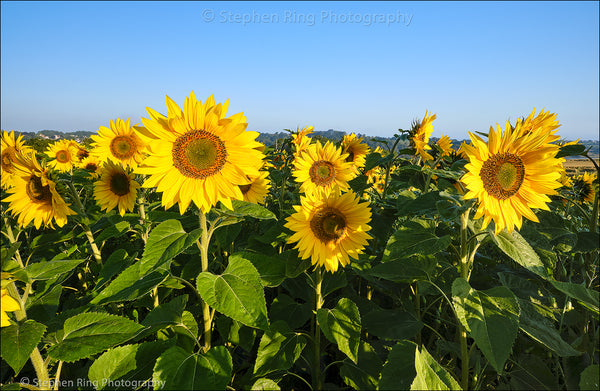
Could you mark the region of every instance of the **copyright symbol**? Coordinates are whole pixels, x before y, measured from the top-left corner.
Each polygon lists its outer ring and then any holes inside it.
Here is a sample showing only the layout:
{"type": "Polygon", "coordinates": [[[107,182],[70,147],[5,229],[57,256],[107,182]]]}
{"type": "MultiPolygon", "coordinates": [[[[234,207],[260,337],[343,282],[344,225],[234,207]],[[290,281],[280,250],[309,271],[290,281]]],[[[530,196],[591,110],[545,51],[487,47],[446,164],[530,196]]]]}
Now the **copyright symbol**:
{"type": "Polygon", "coordinates": [[[204,9],[201,14],[202,18],[204,21],[209,23],[213,21],[214,19],[214,11],[211,9],[204,9]]]}
{"type": "Polygon", "coordinates": [[[29,379],[30,378],[24,377],[20,379],[20,383],[23,384],[29,384],[29,379]]]}

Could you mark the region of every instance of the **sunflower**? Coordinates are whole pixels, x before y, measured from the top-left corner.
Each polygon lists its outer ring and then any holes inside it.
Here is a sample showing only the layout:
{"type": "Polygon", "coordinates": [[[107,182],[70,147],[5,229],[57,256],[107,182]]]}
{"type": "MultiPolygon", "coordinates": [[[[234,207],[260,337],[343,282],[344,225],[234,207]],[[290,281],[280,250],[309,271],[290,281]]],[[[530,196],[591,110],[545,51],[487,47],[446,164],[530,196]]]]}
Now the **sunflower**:
{"type": "Polygon", "coordinates": [[[129,117],[125,122],[122,119],[110,120],[109,127],[101,126],[98,131],[98,135],[92,135],[91,137],[94,142],[92,145],[93,149],[93,154],[102,161],[110,160],[117,163],[134,168],[144,159],[145,155],[146,142],[138,133],[139,127],[131,126],[129,117]]]}
{"type": "Polygon", "coordinates": [[[48,166],[60,172],[71,172],[73,168],[79,161],[77,154],[77,148],[73,146],[69,140],[60,140],[48,145],[48,146],[45,152],[51,160],[48,162],[48,166]]]}
{"type": "Polygon", "coordinates": [[[94,179],[99,178],[102,166],[102,162],[94,155],[90,155],[82,160],[78,165],[79,168],[84,169],[89,171],[90,177],[94,179]]]}
{"type": "Polygon", "coordinates": [[[85,147],[74,140],[68,140],[69,143],[72,147],[76,149],[77,153],[76,153],[79,163],[80,163],[86,158],[89,156],[89,152],[85,147]]]}
{"type": "Polygon", "coordinates": [[[337,271],[339,263],[343,266],[349,264],[351,258],[358,259],[371,236],[367,233],[370,229],[371,212],[367,202],[360,203],[358,198],[352,191],[341,195],[334,193],[326,197],[301,197],[301,205],[294,205],[296,212],[287,218],[285,226],[295,233],[288,239],[288,243],[298,242],[295,247],[299,250],[299,254],[302,259],[311,258],[311,263],[317,267],[324,265],[327,271],[333,272],[337,271]]]}
{"type": "Polygon", "coordinates": [[[26,154],[33,154],[36,152],[32,148],[24,145],[23,137],[20,133],[15,140],[14,130],[10,132],[2,131],[0,146],[0,150],[2,174],[0,177],[0,181],[2,189],[7,189],[12,186],[14,170],[14,163],[18,158],[19,155],[26,154]]]}
{"type": "Polygon", "coordinates": [[[163,192],[162,203],[166,209],[178,203],[181,215],[185,212],[192,200],[204,214],[220,201],[231,210],[231,199],[243,200],[243,195],[239,186],[250,184],[248,178],[259,177],[264,155],[257,149],[261,144],[255,140],[258,132],[246,131],[246,118],[241,112],[225,119],[228,103],[215,105],[213,96],[209,97],[203,105],[191,91],[190,97],[185,99],[184,112],[167,95],[168,118],[149,108],[150,119],[141,118],[147,130],[156,139],[150,139],[149,147],[150,155],[136,172],[151,175],[144,183],[143,187],[157,187],[158,192],[163,192]]]}
{"type": "Polygon", "coordinates": [[[441,156],[450,156],[455,152],[452,147],[452,142],[448,136],[446,135],[442,135],[442,137],[436,141],[436,145],[440,148],[442,152],[441,156]]]}
{"type": "Polygon", "coordinates": [[[301,131],[298,127],[296,134],[295,132],[292,136],[292,143],[295,147],[294,154],[295,160],[299,159],[301,155],[311,143],[312,139],[307,135],[313,133],[314,129],[313,125],[308,127],[304,127],[301,131]]]}
{"type": "Polygon", "coordinates": [[[248,178],[252,183],[245,185],[239,185],[240,189],[243,195],[243,200],[246,201],[259,204],[263,204],[266,196],[268,193],[271,186],[267,177],[270,174],[266,171],[261,171],[259,176],[255,178],[248,178]]]}
{"type": "Polygon", "coordinates": [[[574,193],[577,200],[581,202],[594,202],[596,192],[594,187],[594,183],[597,179],[595,174],[591,175],[585,172],[581,175],[577,175],[572,178],[572,188],[574,193]]]}
{"type": "Polygon", "coordinates": [[[429,139],[433,131],[433,127],[432,122],[437,118],[436,113],[429,117],[426,110],[426,113],[423,119],[420,123],[415,124],[412,131],[410,133],[410,137],[409,137],[411,146],[422,159],[423,161],[432,160],[433,158],[426,150],[431,150],[431,147],[428,145],[429,139]]]}
{"type": "Polygon", "coordinates": [[[525,135],[535,131],[542,133],[537,137],[544,137],[544,143],[552,143],[557,141],[561,138],[555,134],[560,126],[555,113],[550,113],[547,111],[542,110],[538,115],[534,117],[535,113],[535,108],[528,117],[522,120],[517,118],[517,128],[520,123],[520,126],[519,136],[525,135]]]}
{"type": "Polygon", "coordinates": [[[370,152],[370,147],[366,144],[361,142],[364,140],[362,138],[358,138],[356,134],[352,133],[344,136],[341,142],[342,153],[347,153],[348,157],[346,159],[347,162],[351,162],[357,173],[359,168],[364,167],[366,160],[366,155],[370,152]]]}
{"type": "Polygon", "coordinates": [[[536,129],[524,135],[520,128],[520,122],[514,129],[507,123],[503,134],[499,124],[495,132],[492,126],[488,135],[489,139],[487,144],[478,136],[470,133],[471,145],[463,144],[463,150],[471,161],[465,167],[468,171],[461,179],[468,189],[465,199],[477,198],[479,203],[475,218],[484,217],[483,224],[484,228],[494,219],[496,234],[506,227],[510,233],[515,226],[520,230],[523,216],[535,222],[539,221],[531,208],[549,209],[546,204],[550,201],[549,195],[557,194],[556,189],[561,186],[559,180],[560,174],[557,168],[558,160],[554,157],[559,147],[548,142],[543,129],[536,129]]]}
{"type": "Polygon", "coordinates": [[[42,168],[32,153],[24,156],[14,164],[15,172],[14,186],[6,191],[11,194],[2,201],[10,203],[8,210],[13,216],[18,215],[17,222],[21,227],[25,227],[32,221],[38,230],[42,224],[47,227],[53,228],[52,219],[61,227],[67,223],[67,216],[75,214],[57,191],[55,182],[48,178],[48,168],[42,168]]]}
{"type": "Polygon", "coordinates": [[[341,149],[336,147],[333,143],[327,142],[324,146],[318,141],[314,144],[309,145],[295,163],[295,168],[293,172],[297,182],[301,183],[300,190],[308,195],[312,195],[322,191],[326,195],[330,194],[334,189],[345,190],[348,188],[347,181],[353,178],[352,163],[346,161],[347,154],[342,154],[341,149]]]}
{"type": "Polygon", "coordinates": [[[117,207],[122,217],[128,211],[132,212],[135,205],[138,187],[140,187],[139,183],[135,181],[135,175],[118,163],[116,164],[111,161],[107,161],[102,168],[99,181],[94,182],[94,197],[101,208],[107,212],[117,207]]]}
{"type": "Polygon", "coordinates": [[[2,288],[0,291],[0,327],[10,326],[9,316],[8,318],[7,312],[19,311],[21,308],[18,302],[14,298],[9,295],[8,290],[2,288]]]}

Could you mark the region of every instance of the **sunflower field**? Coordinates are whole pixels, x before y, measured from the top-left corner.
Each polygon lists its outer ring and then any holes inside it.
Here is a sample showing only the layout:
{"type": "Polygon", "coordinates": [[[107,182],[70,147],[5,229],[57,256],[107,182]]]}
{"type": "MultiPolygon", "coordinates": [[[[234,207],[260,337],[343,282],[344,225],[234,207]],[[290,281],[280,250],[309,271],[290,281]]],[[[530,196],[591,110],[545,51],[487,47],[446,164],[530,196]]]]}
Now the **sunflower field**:
{"type": "Polygon", "coordinates": [[[167,96],[166,115],[150,108],[140,124],[118,118],[99,128],[89,147],[72,140],[58,140],[40,152],[27,145],[18,133],[2,131],[1,355],[0,380],[3,390],[164,390],[312,390],[599,389],[599,280],[598,165],[581,143],[561,140],[557,115],[543,110],[482,132],[469,132],[470,142],[455,146],[447,136],[434,136],[435,114],[428,114],[396,133],[394,143],[381,142],[375,150],[353,133],[336,142],[312,138],[313,127],[298,129],[269,148],[260,143],[242,113],[227,116],[228,103],[216,103],[212,95],[203,104],[192,92],[180,106],[167,96]],[[567,175],[562,163],[572,155],[591,159],[596,171],[567,175]]]}

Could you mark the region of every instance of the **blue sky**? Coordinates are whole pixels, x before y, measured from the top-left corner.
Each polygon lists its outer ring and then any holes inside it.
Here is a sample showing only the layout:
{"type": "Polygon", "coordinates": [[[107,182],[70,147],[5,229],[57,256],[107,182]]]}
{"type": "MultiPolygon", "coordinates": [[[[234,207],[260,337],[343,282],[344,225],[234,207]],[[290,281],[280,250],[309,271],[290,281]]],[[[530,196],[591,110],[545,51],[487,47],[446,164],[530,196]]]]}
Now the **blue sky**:
{"type": "Polygon", "coordinates": [[[599,113],[599,2],[265,2],[1,2],[1,126],[3,130],[36,131],[44,129],[96,131],[99,126],[107,126],[110,119],[131,117],[134,123],[146,116],[145,106],[166,114],[165,94],[181,104],[192,89],[203,102],[212,93],[217,101],[231,100],[229,113],[245,112],[250,130],[272,132],[312,125],[318,130],[334,129],[377,136],[390,136],[399,128],[409,128],[413,119],[422,118],[426,110],[437,113],[433,135],[467,139],[467,131],[487,131],[489,126],[528,115],[534,108],[555,111],[562,126],[559,134],[565,138],[598,139],[599,113]]]}

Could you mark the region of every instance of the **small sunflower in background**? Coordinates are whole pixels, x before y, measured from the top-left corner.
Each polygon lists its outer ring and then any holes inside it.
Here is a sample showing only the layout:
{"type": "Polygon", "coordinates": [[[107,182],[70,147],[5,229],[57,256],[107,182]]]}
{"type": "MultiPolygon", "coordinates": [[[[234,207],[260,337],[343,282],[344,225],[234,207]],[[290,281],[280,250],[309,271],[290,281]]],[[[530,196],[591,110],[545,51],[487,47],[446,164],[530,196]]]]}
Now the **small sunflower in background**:
{"type": "Polygon", "coordinates": [[[7,289],[0,289],[0,327],[6,327],[11,325],[7,312],[12,312],[21,310],[19,303],[14,298],[10,296],[7,289]]]}
{"type": "Polygon", "coordinates": [[[294,154],[295,160],[297,160],[308,146],[311,144],[312,139],[307,135],[312,134],[314,130],[313,126],[309,126],[302,129],[302,130],[298,129],[297,132],[292,135],[292,143],[295,147],[294,154]]]}
{"type": "Polygon", "coordinates": [[[259,204],[263,204],[271,186],[268,177],[269,173],[266,171],[261,171],[259,176],[255,178],[248,178],[252,183],[244,185],[239,185],[241,191],[243,195],[243,200],[249,202],[259,204]]]}
{"type": "Polygon", "coordinates": [[[331,194],[336,188],[339,192],[348,189],[348,181],[353,178],[352,163],[346,161],[347,155],[342,153],[341,149],[337,147],[332,143],[328,141],[324,146],[318,140],[316,143],[309,145],[295,163],[295,168],[293,172],[297,182],[301,183],[300,191],[310,195],[314,195],[318,193],[331,194]]]}
{"type": "Polygon", "coordinates": [[[359,203],[359,200],[352,191],[341,195],[334,193],[327,197],[301,197],[301,205],[293,206],[296,212],[289,217],[285,226],[295,233],[288,239],[288,243],[297,242],[296,246],[302,259],[311,258],[311,263],[317,267],[324,266],[327,271],[334,272],[338,270],[339,264],[343,267],[350,263],[350,258],[358,259],[371,236],[367,233],[370,229],[371,212],[367,202],[359,203]]]}
{"type": "Polygon", "coordinates": [[[73,168],[79,161],[77,154],[77,148],[72,145],[71,140],[60,140],[49,145],[45,152],[51,160],[48,162],[48,166],[60,172],[71,172],[73,168]]]}
{"type": "Polygon", "coordinates": [[[15,170],[14,167],[14,163],[20,155],[27,154],[35,154],[35,150],[32,148],[25,145],[21,134],[15,139],[14,131],[9,132],[7,131],[2,131],[0,142],[0,153],[2,173],[0,177],[1,185],[2,189],[7,189],[13,185],[13,178],[15,170]]]}
{"type": "Polygon", "coordinates": [[[573,176],[571,180],[571,187],[576,200],[580,202],[588,202],[593,203],[595,198],[596,192],[594,183],[597,179],[595,174],[591,174],[591,175],[586,172],[582,173],[584,174],[573,176]]]}
{"type": "Polygon", "coordinates": [[[126,167],[136,168],[141,161],[145,158],[146,141],[138,134],[137,127],[131,125],[129,117],[126,121],[120,119],[110,120],[109,127],[101,126],[98,131],[98,135],[91,135],[92,140],[93,154],[102,161],[110,160],[115,163],[119,163],[126,167]]]}
{"type": "Polygon", "coordinates": [[[442,151],[441,156],[453,156],[451,155],[455,152],[452,146],[452,142],[448,135],[442,135],[435,143],[441,150],[442,151]]]}
{"type": "Polygon", "coordinates": [[[461,179],[469,191],[464,195],[465,199],[477,198],[479,205],[474,219],[483,218],[483,229],[493,220],[495,224],[496,235],[505,228],[510,232],[516,227],[520,229],[523,217],[536,222],[540,222],[531,208],[548,209],[549,195],[557,194],[556,189],[560,187],[558,166],[559,162],[555,157],[559,146],[549,143],[543,129],[535,129],[525,134],[521,131],[519,123],[513,130],[508,120],[504,132],[498,124],[496,131],[490,126],[487,143],[477,135],[470,133],[471,145],[463,144],[462,148],[470,162],[465,167],[468,171],[461,179]]]}
{"type": "Polygon", "coordinates": [[[432,160],[433,158],[427,151],[432,149],[428,144],[429,139],[433,131],[433,121],[437,118],[436,114],[429,116],[427,111],[422,121],[415,124],[409,134],[410,145],[421,158],[424,161],[432,160]]]}
{"type": "Polygon", "coordinates": [[[67,216],[76,214],[63,199],[56,189],[56,183],[48,178],[48,169],[41,166],[33,154],[25,155],[15,163],[14,186],[6,190],[10,195],[2,201],[10,203],[8,210],[13,216],[17,216],[17,222],[21,227],[25,227],[32,221],[38,230],[42,224],[46,227],[54,228],[53,221],[62,228],[67,222],[67,216]]]}
{"type": "Polygon", "coordinates": [[[79,168],[84,169],[89,171],[90,177],[94,179],[99,178],[102,166],[102,163],[98,157],[93,155],[90,155],[82,160],[78,165],[79,168]]]}
{"type": "Polygon", "coordinates": [[[348,155],[346,159],[347,162],[351,162],[356,172],[358,173],[358,169],[364,167],[366,160],[366,156],[369,152],[370,148],[367,144],[362,142],[364,140],[355,134],[344,135],[344,136],[341,142],[342,152],[343,153],[348,155]]]}
{"type": "Polygon", "coordinates": [[[232,199],[243,200],[243,195],[239,186],[250,184],[249,178],[259,177],[264,155],[259,149],[262,144],[255,140],[260,133],[246,130],[247,126],[246,118],[242,112],[225,118],[229,102],[216,104],[212,96],[207,99],[204,104],[191,92],[189,97],[185,99],[184,111],[167,96],[168,118],[149,108],[150,119],[142,118],[147,133],[153,138],[149,138],[149,151],[150,155],[135,172],[151,176],[144,182],[143,187],[156,187],[158,192],[162,192],[162,204],[167,209],[177,204],[182,215],[193,200],[202,213],[206,213],[219,202],[232,210],[232,199]]]}
{"type": "Polygon", "coordinates": [[[86,158],[89,156],[89,151],[82,145],[76,141],[74,140],[68,140],[71,146],[75,148],[78,152],[76,153],[79,163],[80,163],[86,158]]]}
{"type": "Polygon", "coordinates": [[[126,169],[119,163],[116,164],[111,161],[106,161],[101,170],[100,179],[94,183],[94,197],[102,210],[107,212],[113,209],[118,208],[119,213],[122,217],[128,211],[132,212],[134,208],[137,194],[140,184],[135,181],[135,176],[130,170],[126,169]]]}

